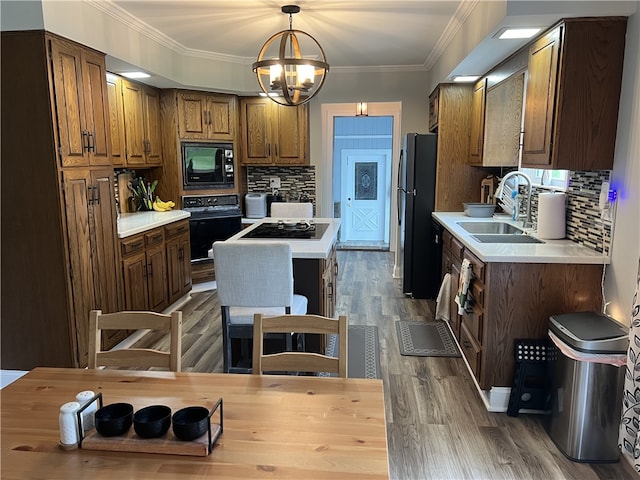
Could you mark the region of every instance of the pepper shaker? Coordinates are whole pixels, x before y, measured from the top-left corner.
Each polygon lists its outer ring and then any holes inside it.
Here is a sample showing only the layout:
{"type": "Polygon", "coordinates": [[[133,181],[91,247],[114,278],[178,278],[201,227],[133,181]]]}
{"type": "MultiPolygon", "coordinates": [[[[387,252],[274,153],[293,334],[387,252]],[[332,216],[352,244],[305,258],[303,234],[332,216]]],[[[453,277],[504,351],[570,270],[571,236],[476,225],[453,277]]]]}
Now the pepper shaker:
{"type": "Polygon", "coordinates": [[[77,447],[79,441],[78,436],[77,416],[76,413],[80,408],[80,404],[74,401],[63,404],[60,408],[59,418],[60,440],[60,446],[64,449],[72,449],[77,447]]]}
{"type": "MultiPolygon", "coordinates": [[[[81,415],[81,425],[83,429],[83,433],[94,428],[94,416],[97,409],[96,402],[94,401],[88,406],[84,409],[81,415]]],[[[80,404],[80,408],[84,407],[95,395],[93,391],[81,391],[76,396],[76,401],[80,404]]]]}

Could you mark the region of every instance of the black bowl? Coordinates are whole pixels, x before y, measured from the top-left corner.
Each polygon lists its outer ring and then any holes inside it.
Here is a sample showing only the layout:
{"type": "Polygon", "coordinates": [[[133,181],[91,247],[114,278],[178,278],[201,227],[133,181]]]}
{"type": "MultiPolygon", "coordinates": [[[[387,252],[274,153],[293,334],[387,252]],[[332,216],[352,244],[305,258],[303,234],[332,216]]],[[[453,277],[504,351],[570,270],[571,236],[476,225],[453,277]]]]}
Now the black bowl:
{"type": "Polygon", "coordinates": [[[156,438],[165,434],[170,426],[171,420],[171,408],[163,405],[153,405],[142,408],[134,413],[133,420],[134,429],[138,436],[145,438],[156,438]]]}
{"type": "Polygon", "coordinates": [[[206,407],[193,406],[184,408],[173,414],[172,421],[172,425],[173,431],[176,437],[181,440],[188,441],[194,440],[200,437],[208,430],[210,421],[209,418],[209,411],[206,407]]]}
{"type": "Polygon", "coordinates": [[[104,436],[114,436],[121,435],[127,432],[131,426],[133,414],[133,405],[126,403],[115,403],[101,407],[95,414],[95,425],[97,432],[104,436]]]}

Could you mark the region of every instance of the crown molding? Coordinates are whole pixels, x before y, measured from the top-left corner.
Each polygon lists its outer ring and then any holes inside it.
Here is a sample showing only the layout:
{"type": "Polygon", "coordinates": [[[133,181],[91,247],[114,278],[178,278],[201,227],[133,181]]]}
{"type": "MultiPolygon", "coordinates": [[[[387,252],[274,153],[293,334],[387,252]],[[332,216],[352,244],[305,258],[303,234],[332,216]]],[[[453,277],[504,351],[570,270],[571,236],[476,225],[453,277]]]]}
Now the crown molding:
{"type": "Polygon", "coordinates": [[[438,40],[434,48],[425,61],[423,66],[425,70],[430,70],[443,54],[455,36],[462,27],[471,13],[480,1],[481,0],[463,0],[447,25],[443,33],[438,40]]]}
{"type": "Polygon", "coordinates": [[[87,4],[107,15],[134,31],[154,42],[171,50],[180,55],[232,63],[247,65],[251,64],[256,60],[253,58],[242,57],[214,52],[205,51],[188,48],[159,31],[148,24],[141,21],[114,3],[110,0],[82,0],[87,4]]]}

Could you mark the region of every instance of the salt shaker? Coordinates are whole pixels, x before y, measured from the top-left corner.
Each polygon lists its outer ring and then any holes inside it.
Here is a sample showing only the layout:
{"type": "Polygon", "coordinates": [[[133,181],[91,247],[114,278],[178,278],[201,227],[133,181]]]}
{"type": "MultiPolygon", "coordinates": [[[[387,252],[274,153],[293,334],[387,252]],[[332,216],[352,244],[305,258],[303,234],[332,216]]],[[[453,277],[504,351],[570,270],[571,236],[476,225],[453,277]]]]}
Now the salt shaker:
{"type": "MultiPolygon", "coordinates": [[[[97,409],[96,402],[94,401],[88,406],[84,409],[81,415],[81,425],[84,432],[94,428],[94,416],[97,409]]],[[[80,403],[80,408],[85,406],[95,395],[93,391],[81,391],[76,396],[76,402],[80,403]]]]}
{"type": "Polygon", "coordinates": [[[60,408],[59,418],[60,440],[60,446],[65,449],[76,448],[79,441],[78,435],[77,418],[76,412],[80,409],[80,404],[74,401],[63,404],[60,408]]]}

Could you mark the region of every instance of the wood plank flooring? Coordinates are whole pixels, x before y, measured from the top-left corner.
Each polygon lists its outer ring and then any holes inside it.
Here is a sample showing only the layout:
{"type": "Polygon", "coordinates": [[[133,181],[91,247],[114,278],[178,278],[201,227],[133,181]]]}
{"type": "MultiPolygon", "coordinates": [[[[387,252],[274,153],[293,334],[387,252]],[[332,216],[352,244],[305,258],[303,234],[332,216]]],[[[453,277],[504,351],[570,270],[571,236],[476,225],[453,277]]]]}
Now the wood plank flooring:
{"type": "MultiPolygon", "coordinates": [[[[399,281],[392,278],[393,256],[388,252],[364,251],[339,251],[338,305],[336,314],[347,314],[350,324],[377,325],[379,334],[381,366],[384,385],[390,470],[390,478],[401,480],[446,479],[568,479],[582,480],[638,478],[631,466],[624,460],[616,464],[584,464],[571,462],[555,446],[543,428],[541,416],[522,414],[514,418],[502,413],[490,413],[486,411],[463,360],[459,358],[429,357],[404,357],[399,354],[394,321],[402,319],[433,319],[433,301],[412,299],[403,295],[399,281]]],[[[222,372],[222,352],[220,312],[216,294],[212,292],[193,293],[193,299],[183,307],[183,367],[184,371],[222,372]]],[[[137,345],[168,349],[168,339],[148,333],[137,345]]]]}

